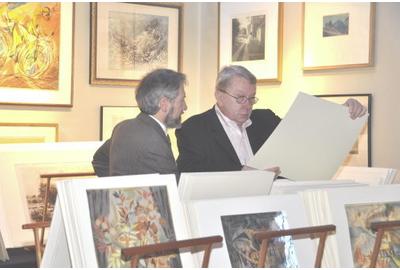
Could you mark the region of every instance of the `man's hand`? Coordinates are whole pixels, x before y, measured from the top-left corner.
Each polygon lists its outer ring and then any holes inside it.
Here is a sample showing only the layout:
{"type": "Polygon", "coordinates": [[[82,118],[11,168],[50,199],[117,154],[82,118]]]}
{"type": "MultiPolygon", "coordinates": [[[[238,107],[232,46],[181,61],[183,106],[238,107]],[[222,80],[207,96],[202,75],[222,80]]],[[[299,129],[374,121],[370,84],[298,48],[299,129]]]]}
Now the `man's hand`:
{"type": "Polygon", "coordinates": [[[351,98],[349,98],[343,105],[348,107],[351,119],[355,119],[360,117],[366,114],[367,110],[367,108],[365,107],[355,99],[351,98]]]}
{"type": "MultiPolygon", "coordinates": [[[[276,167],[273,167],[265,169],[265,171],[269,171],[275,173],[274,180],[278,177],[280,173],[281,173],[280,168],[279,166],[274,166],[276,167]]],[[[242,170],[256,170],[255,168],[247,166],[248,165],[244,165],[242,168],[242,170]]]]}

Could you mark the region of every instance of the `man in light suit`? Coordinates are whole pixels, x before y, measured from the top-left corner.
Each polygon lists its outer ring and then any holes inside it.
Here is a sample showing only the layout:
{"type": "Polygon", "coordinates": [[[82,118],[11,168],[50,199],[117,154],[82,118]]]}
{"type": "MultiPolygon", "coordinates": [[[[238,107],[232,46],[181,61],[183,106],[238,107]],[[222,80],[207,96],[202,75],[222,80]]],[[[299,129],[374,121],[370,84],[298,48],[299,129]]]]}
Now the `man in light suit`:
{"type": "MultiPolygon", "coordinates": [[[[178,168],[181,172],[233,171],[249,169],[246,165],[249,159],[253,156],[269,137],[279,123],[281,119],[270,110],[266,109],[253,110],[253,106],[258,100],[256,96],[256,78],[252,73],[242,66],[233,65],[224,67],[219,73],[217,78],[215,92],[216,103],[214,107],[203,113],[191,117],[184,122],[181,128],[175,130],[179,152],[179,156],[177,160],[178,168]]],[[[366,113],[366,108],[354,99],[348,99],[344,105],[349,107],[350,118],[360,117],[366,113]]],[[[266,169],[274,172],[278,175],[280,173],[279,164],[275,167],[266,169]]]]}
{"type": "Polygon", "coordinates": [[[181,73],[166,69],[158,69],[146,75],[141,81],[136,90],[136,100],[141,112],[136,118],[123,121],[114,128],[111,138],[102,145],[95,154],[92,162],[97,176],[107,176],[158,173],[165,174],[178,173],[177,168],[167,133],[167,128],[173,128],[180,127],[181,123],[181,116],[186,109],[184,85],[186,81],[185,75],[181,73]],[[109,167],[106,166],[108,161],[109,167]]]}

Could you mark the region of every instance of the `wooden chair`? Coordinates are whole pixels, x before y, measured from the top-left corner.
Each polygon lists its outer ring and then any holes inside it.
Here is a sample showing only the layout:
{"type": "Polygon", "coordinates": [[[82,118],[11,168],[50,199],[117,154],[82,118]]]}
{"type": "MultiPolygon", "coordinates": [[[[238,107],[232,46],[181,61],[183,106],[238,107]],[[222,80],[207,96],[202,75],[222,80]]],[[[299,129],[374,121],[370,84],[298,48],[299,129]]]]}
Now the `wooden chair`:
{"type": "Polygon", "coordinates": [[[328,234],[336,231],[336,225],[324,225],[322,226],[305,227],[285,230],[266,231],[262,231],[255,233],[254,237],[259,240],[262,241],[261,246],[258,264],[257,267],[260,268],[264,268],[268,249],[268,242],[273,238],[285,236],[291,236],[294,238],[319,238],[319,242],[318,247],[314,268],[320,268],[321,266],[325,243],[328,234]]]}
{"type": "Polygon", "coordinates": [[[184,240],[161,243],[143,246],[122,249],[121,255],[123,260],[126,261],[131,260],[131,267],[136,268],[140,257],[146,255],[156,254],[162,252],[169,252],[174,251],[181,248],[192,248],[190,249],[199,248],[204,248],[205,250],[202,263],[202,268],[206,268],[208,267],[212,245],[216,243],[221,243],[223,239],[221,236],[212,236],[208,237],[199,238],[184,240]]]}
{"type": "Polygon", "coordinates": [[[372,230],[372,231],[376,232],[376,237],[373,250],[371,257],[370,268],[375,268],[376,266],[377,260],[381,246],[383,236],[385,231],[387,231],[392,230],[396,228],[400,228],[400,220],[395,221],[376,222],[372,222],[370,226],[372,230]]]}
{"type": "Polygon", "coordinates": [[[50,222],[45,220],[47,215],[49,203],[49,199],[50,183],[53,178],[63,178],[76,177],[95,176],[95,172],[78,172],[74,173],[66,173],[44,174],[40,175],[40,178],[46,179],[46,189],[45,193],[44,204],[43,217],[41,222],[36,222],[22,225],[22,229],[32,229],[34,236],[34,243],[36,258],[37,266],[40,267],[43,252],[45,247],[44,242],[45,229],[50,226],[50,222]]]}

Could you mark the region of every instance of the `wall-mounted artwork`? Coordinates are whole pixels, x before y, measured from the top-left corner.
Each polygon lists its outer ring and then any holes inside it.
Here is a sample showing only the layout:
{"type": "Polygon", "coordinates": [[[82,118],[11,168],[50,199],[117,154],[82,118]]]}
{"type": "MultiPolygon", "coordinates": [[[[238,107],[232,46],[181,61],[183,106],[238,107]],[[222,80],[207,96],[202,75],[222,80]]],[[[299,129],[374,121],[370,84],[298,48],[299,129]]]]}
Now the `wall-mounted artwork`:
{"type": "Polygon", "coordinates": [[[374,23],[375,7],[375,3],[305,3],[303,7],[304,20],[303,25],[303,70],[312,70],[345,68],[371,66],[373,62],[374,23]]]}
{"type": "Polygon", "coordinates": [[[58,141],[58,124],[48,123],[0,123],[0,144],[21,143],[35,143],[54,142],[58,141]]]}
{"type": "Polygon", "coordinates": [[[119,85],[134,86],[148,72],[157,68],[167,68],[179,71],[180,51],[181,5],[152,4],[110,3],[91,3],[91,54],[90,83],[100,85],[119,85]]]}
{"type": "Polygon", "coordinates": [[[100,140],[106,140],[110,138],[112,134],[113,128],[120,122],[124,120],[135,118],[140,112],[139,107],[135,106],[101,106],[100,125],[100,140]]]}
{"type": "Polygon", "coordinates": [[[318,95],[316,96],[332,102],[340,104],[344,104],[347,99],[351,98],[355,99],[368,109],[369,116],[368,117],[368,121],[361,131],[356,142],[354,144],[348,155],[342,164],[342,166],[357,166],[370,167],[372,166],[371,139],[371,131],[372,99],[372,94],[342,94],[340,95],[318,95]]]}
{"type": "Polygon", "coordinates": [[[74,3],[40,2],[23,2],[17,3],[5,2],[0,4],[0,104],[58,106],[72,107],[72,87],[73,37],[74,3]]]}
{"type": "MultiPolygon", "coordinates": [[[[391,221],[400,220],[400,201],[396,202],[376,203],[351,204],[345,205],[346,213],[349,226],[350,241],[351,243],[354,267],[369,267],[376,236],[369,226],[371,222],[391,221]]],[[[400,268],[400,255],[399,251],[400,247],[400,229],[386,231],[382,239],[381,249],[378,258],[376,267],[381,268],[400,268]]]]}
{"type": "Polygon", "coordinates": [[[219,69],[227,65],[240,65],[244,66],[257,76],[258,82],[277,82],[281,80],[282,36],[282,28],[283,8],[282,3],[219,3],[219,69]]]}

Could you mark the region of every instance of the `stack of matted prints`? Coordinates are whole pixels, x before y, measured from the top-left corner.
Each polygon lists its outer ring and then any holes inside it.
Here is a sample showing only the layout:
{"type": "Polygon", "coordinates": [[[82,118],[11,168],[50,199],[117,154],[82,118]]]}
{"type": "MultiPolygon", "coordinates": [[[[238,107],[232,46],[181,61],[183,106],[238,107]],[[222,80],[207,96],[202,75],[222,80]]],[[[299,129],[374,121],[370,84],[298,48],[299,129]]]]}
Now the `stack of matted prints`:
{"type": "MultiPolygon", "coordinates": [[[[102,142],[59,142],[55,143],[4,144],[0,145],[0,228],[6,248],[9,248],[33,245],[34,241],[33,235],[31,230],[23,230],[21,225],[34,222],[42,221],[44,210],[45,191],[46,179],[41,179],[40,175],[45,174],[80,172],[88,172],[93,171],[91,163],[93,155],[102,142]]],[[[54,184],[58,179],[52,179],[50,188],[47,213],[45,220],[50,220],[51,218],[56,192],[54,184]]]]}
{"type": "MultiPolygon", "coordinates": [[[[330,224],[331,223],[336,225],[336,234],[327,238],[323,264],[326,267],[369,267],[376,234],[371,231],[370,226],[371,222],[400,220],[400,185],[384,185],[380,186],[343,188],[321,190],[307,191],[300,193],[304,200],[307,209],[310,216],[311,224],[316,225],[330,224]]],[[[377,267],[400,267],[400,229],[395,229],[384,234],[378,258],[377,267]]]]}
{"type": "Polygon", "coordinates": [[[343,166],[339,168],[336,174],[333,178],[335,180],[348,180],[350,179],[360,183],[365,183],[371,185],[382,185],[391,184],[395,183],[397,172],[397,170],[392,168],[365,167],[343,166]]]}
{"type": "MultiPolygon", "coordinates": [[[[122,261],[120,249],[178,240],[183,240],[188,238],[182,210],[177,189],[175,175],[167,175],[150,174],[146,175],[106,177],[94,179],[59,181],[57,187],[59,196],[51,226],[49,236],[41,267],[130,267],[130,261],[122,261]]],[[[193,267],[191,252],[182,252],[147,258],[139,260],[139,267],[193,267]]]]}

